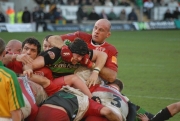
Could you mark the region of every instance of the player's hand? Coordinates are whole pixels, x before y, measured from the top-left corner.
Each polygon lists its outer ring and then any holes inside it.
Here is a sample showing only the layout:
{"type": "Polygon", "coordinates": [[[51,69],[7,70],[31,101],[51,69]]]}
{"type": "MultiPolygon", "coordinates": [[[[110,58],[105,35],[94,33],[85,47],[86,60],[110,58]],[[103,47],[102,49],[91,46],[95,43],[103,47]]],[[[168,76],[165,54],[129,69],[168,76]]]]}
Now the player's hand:
{"type": "Polygon", "coordinates": [[[33,70],[32,69],[28,69],[24,71],[23,70],[23,74],[27,76],[29,78],[31,78],[33,73],[33,70]]]}
{"type": "Polygon", "coordinates": [[[148,117],[144,114],[138,114],[138,118],[142,121],[149,121],[148,117]]]}
{"type": "Polygon", "coordinates": [[[98,73],[96,72],[92,72],[92,73],[86,82],[86,84],[90,89],[90,87],[95,85],[96,84],[97,84],[98,77],[98,73]]]}
{"type": "Polygon", "coordinates": [[[33,60],[29,55],[25,54],[21,54],[16,56],[16,60],[22,62],[24,64],[31,64],[33,60]]]}
{"type": "Polygon", "coordinates": [[[61,56],[63,60],[67,62],[71,62],[73,57],[72,53],[68,47],[69,46],[64,45],[61,49],[61,56]]]}
{"type": "Polygon", "coordinates": [[[89,68],[92,68],[96,65],[89,59],[89,55],[87,53],[82,59],[80,62],[80,64],[89,68]]]}

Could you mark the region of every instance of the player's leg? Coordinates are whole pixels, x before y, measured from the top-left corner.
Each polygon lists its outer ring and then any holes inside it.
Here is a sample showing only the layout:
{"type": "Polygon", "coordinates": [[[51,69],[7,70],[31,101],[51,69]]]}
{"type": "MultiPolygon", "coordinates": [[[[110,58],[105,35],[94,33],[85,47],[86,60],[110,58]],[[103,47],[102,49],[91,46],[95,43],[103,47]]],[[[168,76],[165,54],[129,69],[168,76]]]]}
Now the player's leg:
{"type": "Polygon", "coordinates": [[[53,105],[50,106],[54,106],[54,107],[51,107],[46,105],[42,105],[39,109],[38,113],[36,117],[35,121],[70,121],[69,117],[68,116],[68,115],[65,110],[62,110],[58,108],[60,107],[54,108],[56,107],[53,105]]]}
{"type": "Polygon", "coordinates": [[[162,121],[167,120],[179,112],[180,112],[180,102],[176,102],[178,103],[174,103],[169,105],[165,108],[163,109],[159,112],[158,113],[158,114],[154,116],[151,120],[154,121],[162,121]]]}
{"type": "Polygon", "coordinates": [[[176,103],[171,104],[168,106],[167,107],[171,114],[173,116],[178,113],[180,112],[180,102],[176,102],[176,103]]]}
{"type": "MultiPolygon", "coordinates": [[[[154,117],[149,120],[150,121],[162,121],[167,120],[179,112],[180,112],[180,102],[177,102],[169,105],[165,108],[158,112],[154,117]]],[[[143,115],[141,115],[139,116],[142,121],[146,121],[147,119],[147,117],[143,115]]]]}

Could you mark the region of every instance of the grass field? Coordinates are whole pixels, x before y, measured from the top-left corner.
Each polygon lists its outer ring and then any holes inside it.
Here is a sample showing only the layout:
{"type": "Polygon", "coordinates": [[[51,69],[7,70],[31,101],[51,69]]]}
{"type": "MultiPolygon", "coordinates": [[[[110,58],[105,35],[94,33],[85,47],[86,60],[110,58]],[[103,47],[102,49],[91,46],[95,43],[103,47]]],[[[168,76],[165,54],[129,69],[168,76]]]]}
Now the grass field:
{"type": "MultiPolygon", "coordinates": [[[[120,31],[112,32],[112,36],[106,40],[115,46],[119,52],[118,61],[119,68],[118,69],[118,76],[124,83],[125,87],[123,93],[129,97],[131,101],[135,103],[140,105],[150,112],[155,113],[169,104],[175,102],[180,101],[180,93],[179,95],[180,89],[180,30],[167,30],[161,31],[130,31],[126,32],[120,31]]],[[[0,37],[7,41],[15,38],[23,41],[27,37],[33,36],[41,41],[46,35],[51,34],[64,34],[61,32],[51,33],[48,32],[44,33],[0,33],[0,37]]],[[[180,114],[178,114],[169,121],[180,121],[180,114]]]]}

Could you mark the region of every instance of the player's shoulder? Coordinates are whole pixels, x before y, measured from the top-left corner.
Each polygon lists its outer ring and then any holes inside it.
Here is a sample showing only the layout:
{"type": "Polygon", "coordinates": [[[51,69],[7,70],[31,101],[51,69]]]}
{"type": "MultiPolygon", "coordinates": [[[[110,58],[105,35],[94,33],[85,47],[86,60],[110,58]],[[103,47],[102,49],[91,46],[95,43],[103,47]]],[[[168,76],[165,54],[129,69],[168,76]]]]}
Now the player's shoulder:
{"type": "Polygon", "coordinates": [[[5,74],[12,75],[16,75],[15,72],[8,68],[4,66],[2,67],[1,68],[2,72],[5,74]]]}
{"type": "Polygon", "coordinates": [[[117,52],[117,50],[115,46],[111,44],[106,41],[104,46],[110,50],[111,51],[117,52]]]}
{"type": "Polygon", "coordinates": [[[2,66],[1,69],[0,69],[4,76],[6,76],[11,77],[16,76],[15,72],[10,69],[6,67],[2,66]]]}
{"type": "Polygon", "coordinates": [[[77,31],[77,35],[78,34],[80,38],[86,38],[87,40],[87,38],[91,39],[92,37],[92,35],[88,33],[81,31],[77,31]]]}

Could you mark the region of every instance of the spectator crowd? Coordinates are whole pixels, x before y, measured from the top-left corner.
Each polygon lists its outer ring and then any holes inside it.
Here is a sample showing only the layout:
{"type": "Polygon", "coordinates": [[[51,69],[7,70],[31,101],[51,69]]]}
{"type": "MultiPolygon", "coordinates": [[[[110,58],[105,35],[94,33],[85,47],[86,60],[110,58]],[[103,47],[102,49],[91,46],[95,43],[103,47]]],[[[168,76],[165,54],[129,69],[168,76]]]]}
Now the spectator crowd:
{"type": "MultiPolygon", "coordinates": [[[[15,11],[14,9],[9,6],[6,11],[3,12],[0,8],[0,22],[3,23],[7,22],[12,23],[29,23],[34,22],[38,25],[36,26],[43,25],[43,29],[46,30],[47,22],[58,24],[64,24],[69,21],[62,15],[62,11],[61,8],[56,6],[57,4],[61,5],[65,5],[74,6],[74,5],[79,6],[79,7],[76,13],[77,17],[77,22],[80,23],[85,20],[97,20],[103,18],[110,20],[129,21],[137,21],[139,20],[137,11],[138,9],[137,1],[133,0],[35,0],[35,2],[39,5],[33,9],[35,10],[29,10],[27,6],[24,6],[24,10],[20,9],[19,11],[15,11]],[[118,14],[114,12],[113,6],[121,6],[126,7],[131,6],[132,8],[132,12],[127,14],[127,12],[124,8],[118,14]],[[99,13],[95,12],[94,6],[108,6],[113,8],[107,13],[104,9],[99,13]],[[91,6],[91,9],[87,9],[88,7],[86,6],[91,6]]],[[[160,6],[164,7],[173,8],[176,10],[174,11],[167,9],[167,10],[164,14],[164,19],[162,20],[170,20],[179,19],[180,15],[179,4],[177,0],[142,0],[142,4],[144,15],[146,15],[149,20],[153,19],[152,18],[152,9],[155,7],[160,6]]],[[[38,27],[36,27],[37,31],[38,27]]]]}

